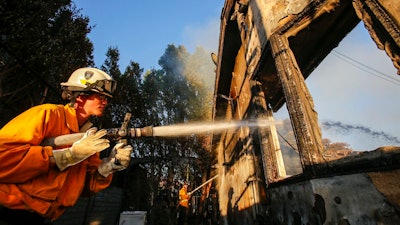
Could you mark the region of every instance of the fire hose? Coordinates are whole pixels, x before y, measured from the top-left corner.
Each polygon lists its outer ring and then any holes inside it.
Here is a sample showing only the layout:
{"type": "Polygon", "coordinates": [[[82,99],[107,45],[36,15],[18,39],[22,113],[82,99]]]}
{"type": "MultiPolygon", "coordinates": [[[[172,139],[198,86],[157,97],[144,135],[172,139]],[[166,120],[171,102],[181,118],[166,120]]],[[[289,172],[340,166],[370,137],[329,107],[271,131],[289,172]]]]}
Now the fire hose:
{"type": "MultiPolygon", "coordinates": [[[[123,124],[122,124],[121,128],[114,128],[106,129],[107,131],[105,138],[126,143],[126,139],[129,138],[142,137],[146,137],[153,136],[153,127],[149,126],[141,128],[128,128],[129,121],[131,117],[131,113],[126,113],[123,124]]],[[[49,138],[44,139],[41,144],[43,146],[50,146],[55,147],[72,145],[75,142],[79,140],[83,137],[85,133],[74,133],[72,134],[67,134],[49,138]]]]}
{"type": "Polygon", "coordinates": [[[195,188],[195,189],[188,193],[188,195],[191,195],[198,190],[204,186],[212,181],[218,177],[218,175],[215,175],[215,176],[211,178],[199,186],[195,188]]]}
{"type": "MultiPolygon", "coordinates": [[[[114,128],[106,129],[107,133],[105,137],[106,138],[110,140],[119,140],[123,138],[147,137],[149,137],[153,136],[152,126],[146,126],[148,127],[138,128],[130,128],[126,134],[124,132],[126,131],[119,129],[121,128],[114,128]]],[[[74,134],[69,134],[61,135],[56,137],[48,138],[44,139],[41,144],[43,146],[52,146],[52,147],[72,145],[74,142],[79,140],[83,137],[85,133],[72,133],[74,134]]]]}

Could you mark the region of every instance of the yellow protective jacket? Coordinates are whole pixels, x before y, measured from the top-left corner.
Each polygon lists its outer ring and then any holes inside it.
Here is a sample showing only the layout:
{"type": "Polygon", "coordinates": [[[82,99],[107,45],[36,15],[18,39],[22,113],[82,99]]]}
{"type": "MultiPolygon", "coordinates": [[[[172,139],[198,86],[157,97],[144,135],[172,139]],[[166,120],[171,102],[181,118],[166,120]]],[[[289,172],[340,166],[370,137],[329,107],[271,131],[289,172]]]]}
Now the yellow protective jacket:
{"type": "Polygon", "coordinates": [[[0,205],[13,209],[21,209],[34,211],[49,219],[54,220],[61,216],[66,208],[74,205],[80,196],[84,193],[91,194],[99,191],[109,186],[111,182],[112,176],[104,178],[97,172],[97,168],[101,161],[98,153],[92,156],[82,162],[68,168],[61,172],[56,165],[50,162],[49,158],[52,154],[53,147],[47,146],[41,146],[40,144],[44,138],[79,132],[79,128],[75,110],[68,105],[43,104],[29,109],[13,119],[0,130],[0,205]]]}
{"type": "Polygon", "coordinates": [[[184,207],[187,208],[189,207],[189,195],[187,194],[187,190],[185,188],[181,188],[179,192],[179,204],[184,207]]]}

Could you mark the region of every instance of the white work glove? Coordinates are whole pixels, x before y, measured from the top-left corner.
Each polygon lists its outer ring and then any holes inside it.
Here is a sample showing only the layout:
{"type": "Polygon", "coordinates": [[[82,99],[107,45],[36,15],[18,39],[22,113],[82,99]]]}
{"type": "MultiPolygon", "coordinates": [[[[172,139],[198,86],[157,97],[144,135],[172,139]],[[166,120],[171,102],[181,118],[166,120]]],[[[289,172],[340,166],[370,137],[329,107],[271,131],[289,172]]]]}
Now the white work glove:
{"type": "Polygon", "coordinates": [[[109,139],[101,138],[107,134],[107,131],[104,129],[97,131],[97,128],[90,128],[84,135],[81,139],[73,143],[71,147],[63,149],[57,150],[53,150],[53,156],[57,165],[61,171],[68,167],[79,163],[96,153],[102,151],[110,146],[109,139]]]}
{"type": "Polygon", "coordinates": [[[115,145],[115,146],[112,150],[109,156],[110,157],[105,158],[98,168],[98,172],[103,176],[106,177],[113,173],[114,172],[126,169],[128,166],[131,158],[131,154],[133,150],[132,146],[128,145],[126,145],[123,143],[119,143],[115,145]]]}

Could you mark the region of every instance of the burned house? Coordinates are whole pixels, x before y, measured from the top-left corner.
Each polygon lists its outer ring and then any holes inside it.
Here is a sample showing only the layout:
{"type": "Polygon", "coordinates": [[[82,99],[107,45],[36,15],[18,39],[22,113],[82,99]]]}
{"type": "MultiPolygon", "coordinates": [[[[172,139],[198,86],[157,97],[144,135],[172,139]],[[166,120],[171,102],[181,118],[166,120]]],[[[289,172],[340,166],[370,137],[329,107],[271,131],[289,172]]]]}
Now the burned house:
{"type": "Polygon", "coordinates": [[[375,150],[355,155],[347,154],[339,159],[329,161],[324,151],[317,113],[314,108],[312,97],[304,81],[322,61],[358,23],[363,23],[378,48],[386,53],[400,75],[400,2],[396,0],[295,0],[291,1],[279,0],[226,0],[221,15],[219,49],[214,58],[216,66],[216,78],[214,112],[214,120],[234,120],[261,119],[274,122],[273,113],[286,105],[295,136],[302,172],[288,177],[277,136],[276,127],[261,128],[255,131],[245,127],[213,136],[214,149],[218,152],[217,174],[219,178],[217,183],[221,221],[223,225],[270,224],[278,225],[289,224],[349,224],[354,225],[377,224],[400,224],[400,146],[383,146],[375,150]]]}

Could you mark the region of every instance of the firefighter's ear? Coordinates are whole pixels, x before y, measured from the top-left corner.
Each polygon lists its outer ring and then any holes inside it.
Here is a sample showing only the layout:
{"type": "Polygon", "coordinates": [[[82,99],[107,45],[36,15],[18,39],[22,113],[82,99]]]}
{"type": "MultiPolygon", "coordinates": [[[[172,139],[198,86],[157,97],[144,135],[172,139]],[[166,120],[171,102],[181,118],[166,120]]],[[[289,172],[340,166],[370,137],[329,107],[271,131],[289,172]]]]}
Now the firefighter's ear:
{"type": "Polygon", "coordinates": [[[66,91],[64,90],[61,95],[62,99],[65,100],[70,100],[71,96],[68,92],[69,91],[66,91]]]}

